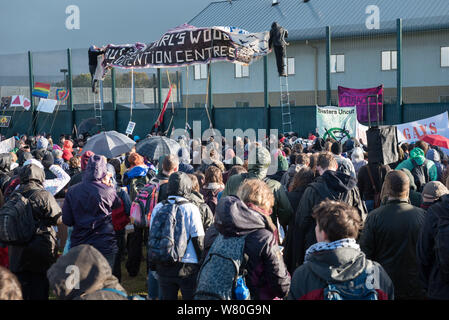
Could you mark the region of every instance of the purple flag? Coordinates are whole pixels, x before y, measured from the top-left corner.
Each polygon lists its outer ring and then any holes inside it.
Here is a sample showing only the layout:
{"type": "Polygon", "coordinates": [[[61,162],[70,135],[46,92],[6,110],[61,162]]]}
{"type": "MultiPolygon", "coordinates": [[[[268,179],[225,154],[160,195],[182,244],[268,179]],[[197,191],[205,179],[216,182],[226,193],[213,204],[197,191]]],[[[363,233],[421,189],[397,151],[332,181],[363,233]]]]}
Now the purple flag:
{"type": "Polygon", "coordinates": [[[381,86],[373,88],[363,89],[354,89],[338,86],[339,104],[340,107],[350,107],[357,106],[357,118],[360,123],[367,123],[370,119],[372,123],[373,122],[377,122],[379,117],[379,121],[383,121],[383,93],[384,89],[382,84],[381,86]],[[378,108],[376,108],[376,97],[370,97],[369,100],[370,117],[368,117],[368,96],[374,96],[378,94],[378,108]]]}

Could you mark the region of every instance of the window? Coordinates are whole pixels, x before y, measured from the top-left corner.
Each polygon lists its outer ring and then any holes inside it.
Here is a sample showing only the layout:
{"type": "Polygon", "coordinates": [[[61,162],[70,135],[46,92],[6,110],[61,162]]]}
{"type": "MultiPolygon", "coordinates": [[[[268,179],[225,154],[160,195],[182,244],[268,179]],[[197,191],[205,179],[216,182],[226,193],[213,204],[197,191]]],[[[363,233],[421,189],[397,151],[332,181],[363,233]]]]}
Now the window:
{"type": "Polygon", "coordinates": [[[194,104],[194,108],[200,108],[204,107],[204,103],[199,102],[195,102],[194,104]]]}
{"type": "Polygon", "coordinates": [[[441,67],[449,67],[449,47],[442,47],[441,50],[441,67]]]}
{"type": "Polygon", "coordinates": [[[339,55],[331,55],[331,73],[341,73],[345,72],[345,56],[341,54],[337,54],[339,55]]]}
{"type": "Polygon", "coordinates": [[[194,79],[197,80],[207,79],[208,67],[208,65],[206,64],[198,64],[194,65],[194,79]]]}
{"type": "Polygon", "coordinates": [[[238,78],[249,77],[249,67],[250,66],[237,63],[236,65],[235,63],[235,77],[238,78]]]}
{"type": "Polygon", "coordinates": [[[449,103],[449,96],[440,96],[440,103],[449,103]]]}
{"type": "Polygon", "coordinates": [[[235,103],[236,107],[249,107],[249,102],[247,101],[236,101],[235,103]]]}
{"type": "Polygon", "coordinates": [[[398,70],[397,69],[397,51],[382,51],[382,71],[398,70]]]}
{"type": "Polygon", "coordinates": [[[284,62],[287,68],[287,74],[290,75],[294,75],[295,73],[295,58],[285,58],[285,62],[284,62]]]}

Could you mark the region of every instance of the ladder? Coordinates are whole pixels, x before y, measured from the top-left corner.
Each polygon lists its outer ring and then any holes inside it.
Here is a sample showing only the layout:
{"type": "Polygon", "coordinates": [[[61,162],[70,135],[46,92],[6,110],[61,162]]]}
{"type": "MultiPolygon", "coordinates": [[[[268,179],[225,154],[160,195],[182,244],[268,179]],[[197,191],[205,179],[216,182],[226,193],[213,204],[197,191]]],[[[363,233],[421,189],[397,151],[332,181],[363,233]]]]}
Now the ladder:
{"type": "MultiPolygon", "coordinates": [[[[97,125],[100,131],[103,131],[102,115],[102,111],[104,107],[103,100],[103,81],[99,80],[100,87],[99,90],[99,102],[97,105],[94,98],[94,110],[95,118],[97,121],[97,125]]],[[[95,93],[95,97],[97,94],[98,93],[95,93]]]]}
{"type": "Polygon", "coordinates": [[[280,76],[280,101],[282,117],[282,127],[283,133],[291,132],[292,130],[292,121],[290,109],[289,93],[288,86],[288,76],[282,77],[284,76],[280,76]]]}

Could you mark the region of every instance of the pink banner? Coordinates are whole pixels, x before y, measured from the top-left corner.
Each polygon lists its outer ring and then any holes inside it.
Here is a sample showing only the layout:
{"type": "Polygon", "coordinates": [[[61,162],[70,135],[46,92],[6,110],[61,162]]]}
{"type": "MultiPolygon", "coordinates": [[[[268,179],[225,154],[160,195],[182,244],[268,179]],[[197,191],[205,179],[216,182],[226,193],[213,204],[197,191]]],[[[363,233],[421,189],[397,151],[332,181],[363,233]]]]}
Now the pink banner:
{"type": "Polygon", "coordinates": [[[384,89],[382,84],[381,86],[373,88],[363,89],[354,89],[338,86],[339,104],[340,107],[350,107],[357,106],[357,115],[358,121],[362,123],[373,122],[377,122],[379,116],[379,121],[383,121],[383,93],[384,89]],[[370,96],[375,96],[378,95],[378,108],[376,108],[376,97],[369,97],[370,96]],[[370,111],[369,118],[368,116],[368,97],[369,99],[370,111]]]}

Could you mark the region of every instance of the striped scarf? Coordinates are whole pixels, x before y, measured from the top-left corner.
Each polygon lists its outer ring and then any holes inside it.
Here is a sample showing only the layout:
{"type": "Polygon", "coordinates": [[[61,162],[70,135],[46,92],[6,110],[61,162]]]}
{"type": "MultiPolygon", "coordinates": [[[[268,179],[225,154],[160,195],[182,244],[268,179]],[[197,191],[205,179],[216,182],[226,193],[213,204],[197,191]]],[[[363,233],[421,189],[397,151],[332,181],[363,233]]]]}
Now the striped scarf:
{"type": "Polygon", "coordinates": [[[349,238],[344,238],[346,239],[342,239],[332,242],[320,242],[313,245],[308,248],[305,255],[305,261],[308,261],[314,253],[321,251],[330,250],[334,250],[340,248],[351,248],[355,249],[360,250],[360,246],[356,243],[355,239],[349,238]]]}

